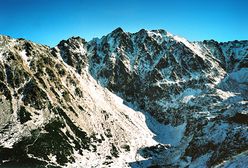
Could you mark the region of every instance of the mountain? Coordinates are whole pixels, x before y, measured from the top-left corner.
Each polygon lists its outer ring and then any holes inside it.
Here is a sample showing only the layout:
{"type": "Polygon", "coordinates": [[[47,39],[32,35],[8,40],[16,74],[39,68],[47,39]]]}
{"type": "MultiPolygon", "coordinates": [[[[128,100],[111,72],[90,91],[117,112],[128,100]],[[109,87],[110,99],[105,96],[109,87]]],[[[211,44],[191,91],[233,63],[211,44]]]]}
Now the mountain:
{"type": "Polygon", "coordinates": [[[73,37],[62,41],[54,48],[38,44],[22,39],[16,39],[6,36],[0,35],[0,167],[169,167],[246,167],[248,161],[248,41],[235,41],[220,43],[213,40],[207,40],[199,42],[190,42],[183,38],[171,34],[163,30],[141,30],[136,33],[129,33],[119,28],[100,39],[96,38],[88,42],[79,37],[73,37]]]}

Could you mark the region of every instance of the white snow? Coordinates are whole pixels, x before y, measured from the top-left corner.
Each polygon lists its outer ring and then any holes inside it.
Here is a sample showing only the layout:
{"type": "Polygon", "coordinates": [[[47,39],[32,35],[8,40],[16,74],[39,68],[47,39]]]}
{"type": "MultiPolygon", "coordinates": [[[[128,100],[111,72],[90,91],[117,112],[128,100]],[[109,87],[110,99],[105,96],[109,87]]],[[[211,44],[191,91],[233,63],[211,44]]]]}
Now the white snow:
{"type": "Polygon", "coordinates": [[[216,89],[216,92],[218,95],[219,96],[224,100],[226,100],[231,97],[234,97],[235,95],[235,93],[228,91],[224,91],[220,89],[216,89]]]}
{"type": "Polygon", "coordinates": [[[56,155],[54,155],[50,154],[49,156],[48,154],[48,157],[51,161],[52,163],[56,163],[57,159],[56,160],[56,155]]]}
{"type": "Polygon", "coordinates": [[[191,43],[187,40],[184,38],[178,36],[174,36],[174,39],[177,41],[181,42],[196,54],[199,56],[200,56],[204,59],[206,59],[205,55],[204,57],[203,55],[200,51],[199,48],[200,50],[200,46],[199,45],[195,43],[191,43]]]}
{"type": "Polygon", "coordinates": [[[168,43],[169,39],[173,38],[173,35],[170,33],[166,31],[165,33],[160,33],[160,32],[156,30],[152,30],[152,31],[147,30],[147,32],[148,36],[152,38],[156,41],[157,41],[158,44],[161,44],[165,41],[167,41],[168,43]]]}
{"type": "Polygon", "coordinates": [[[0,61],[2,62],[4,58],[2,52],[0,52],[0,61]]]}
{"type": "Polygon", "coordinates": [[[149,36],[155,40],[156,40],[158,44],[161,44],[162,43],[164,39],[162,35],[160,34],[162,33],[158,33],[153,31],[147,31],[148,36],[149,36]]]}
{"type": "Polygon", "coordinates": [[[74,50],[72,51],[75,53],[80,53],[81,55],[85,55],[87,52],[84,45],[81,43],[79,43],[79,48],[77,48],[74,50]]]}
{"type": "Polygon", "coordinates": [[[27,51],[23,50],[20,52],[20,56],[21,56],[23,61],[28,65],[29,65],[29,59],[26,54],[26,52],[27,51]]]}
{"type": "Polygon", "coordinates": [[[193,98],[194,98],[202,92],[203,91],[199,89],[195,89],[189,88],[185,90],[184,91],[182,94],[182,102],[187,103],[193,98]]]}

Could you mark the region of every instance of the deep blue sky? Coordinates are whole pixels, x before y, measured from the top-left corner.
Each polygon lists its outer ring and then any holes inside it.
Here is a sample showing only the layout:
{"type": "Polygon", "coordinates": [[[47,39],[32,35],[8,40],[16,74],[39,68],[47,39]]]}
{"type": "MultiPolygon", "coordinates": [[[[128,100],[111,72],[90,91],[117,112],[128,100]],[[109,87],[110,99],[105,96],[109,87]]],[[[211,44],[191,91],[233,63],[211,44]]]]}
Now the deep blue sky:
{"type": "Polygon", "coordinates": [[[182,36],[190,40],[216,39],[218,41],[225,41],[237,39],[239,40],[248,39],[248,0],[149,0],[59,0],[0,0],[0,34],[9,35],[16,38],[22,37],[36,42],[52,46],[56,45],[60,40],[68,38],[72,36],[80,36],[90,41],[93,37],[100,37],[107,34],[117,27],[121,27],[126,31],[135,32],[142,28],[149,29],[164,29],[174,34],[182,36]]]}

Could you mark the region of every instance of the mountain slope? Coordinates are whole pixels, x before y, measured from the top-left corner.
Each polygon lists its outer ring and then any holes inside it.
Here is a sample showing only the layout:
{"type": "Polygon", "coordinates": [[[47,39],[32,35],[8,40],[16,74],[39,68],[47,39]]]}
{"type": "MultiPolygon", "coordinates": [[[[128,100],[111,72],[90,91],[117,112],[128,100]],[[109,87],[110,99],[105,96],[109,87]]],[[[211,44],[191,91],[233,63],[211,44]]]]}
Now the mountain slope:
{"type": "Polygon", "coordinates": [[[51,48],[20,39],[13,39],[6,36],[0,36],[0,49],[1,113],[0,164],[7,166],[14,165],[30,166],[39,165],[82,167],[116,167],[145,167],[149,166],[172,167],[198,167],[225,166],[240,164],[245,167],[246,163],[248,142],[247,121],[247,104],[248,78],[247,74],[248,41],[236,41],[224,43],[219,43],[215,41],[191,42],[162,30],[156,30],[148,31],[143,29],[136,33],[125,33],[121,28],[117,29],[100,39],[94,39],[88,42],[78,36],[62,41],[55,47],[51,48]]]}
{"type": "Polygon", "coordinates": [[[1,113],[4,118],[1,123],[1,160],[6,166],[10,165],[27,166],[28,163],[36,164],[57,166],[66,164],[73,165],[74,163],[85,166],[98,166],[111,164],[115,160],[114,165],[124,167],[127,161],[134,161],[135,153],[138,148],[142,146],[158,144],[152,139],[153,134],[146,126],[144,117],[141,113],[136,112],[122,104],[122,100],[97,84],[97,82],[85,71],[81,76],[72,68],[63,62],[61,56],[55,57],[50,53],[49,48],[25,41],[11,39],[7,37],[2,37],[10,47],[4,46],[1,52],[2,56],[1,63],[3,67],[3,79],[1,83],[1,87],[3,92],[1,103],[1,113]],[[25,49],[29,45],[32,49],[25,49]],[[7,65],[12,69],[8,71],[7,65]],[[33,52],[30,56],[28,52],[33,52]],[[23,59],[23,54],[27,59],[23,59]],[[126,156],[126,152],[131,155],[126,156]]]}

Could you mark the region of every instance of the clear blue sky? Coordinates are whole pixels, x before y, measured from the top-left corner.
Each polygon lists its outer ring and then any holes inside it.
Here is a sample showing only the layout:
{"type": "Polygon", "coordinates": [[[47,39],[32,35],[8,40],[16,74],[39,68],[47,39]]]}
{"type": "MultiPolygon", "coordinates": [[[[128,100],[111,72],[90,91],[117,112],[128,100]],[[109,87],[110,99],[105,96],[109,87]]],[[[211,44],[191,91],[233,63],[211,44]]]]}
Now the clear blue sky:
{"type": "Polygon", "coordinates": [[[174,34],[182,36],[190,40],[216,39],[218,41],[225,41],[237,39],[240,40],[248,39],[248,0],[149,0],[58,0],[0,0],[0,34],[8,35],[17,38],[24,38],[47,45],[54,46],[61,40],[66,39],[72,36],[80,36],[90,41],[93,37],[100,37],[107,34],[117,27],[121,27],[126,31],[135,32],[142,28],[149,29],[164,29],[174,34]]]}

